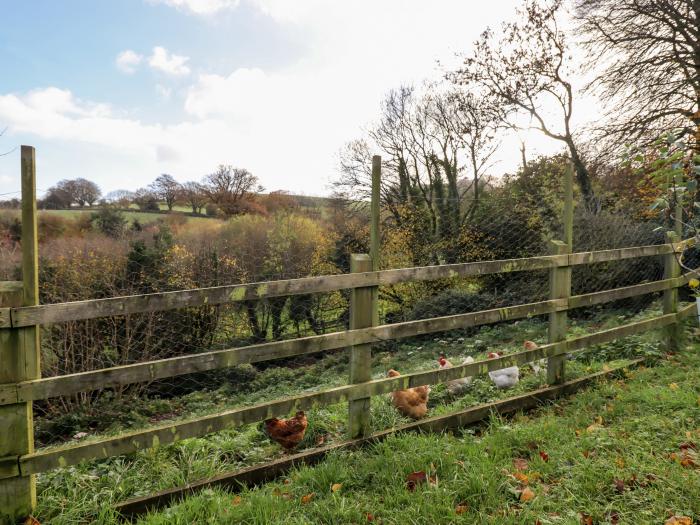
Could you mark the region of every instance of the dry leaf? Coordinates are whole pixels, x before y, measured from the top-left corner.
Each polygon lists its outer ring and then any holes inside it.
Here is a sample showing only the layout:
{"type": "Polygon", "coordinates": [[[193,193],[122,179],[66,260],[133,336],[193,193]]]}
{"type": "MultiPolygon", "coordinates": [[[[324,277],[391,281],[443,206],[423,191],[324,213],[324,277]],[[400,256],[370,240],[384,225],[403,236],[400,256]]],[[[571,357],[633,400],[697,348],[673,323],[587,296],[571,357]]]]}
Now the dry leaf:
{"type": "Polygon", "coordinates": [[[524,485],[527,485],[529,482],[529,477],[521,472],[518,471],[513,474],[514,478],[518,481],[524,485]]]}
{"type": "Polygon", "coordinates": [[[237,506],[241,504],[242,500],[241,496],[239,495],[238,495],[233,498],[232,503],[233,506],[237,506]]]}
{"type": "Polygon", "coordinates": [[[520,471],[524,471],[528,469],[528,463],[526,459],[520,458],[515,458],[513,461],[513,465],[516,470],[520,471]]]}
{"type": "Polygon", "coordinates": [[[616,465],[620,468],[624,468],[625,464],[624,460],[622,457],[618,457],[615,461],[616,465]]]}
{"type": "Polygon", "coordinates": [[[674,391],[679,389],[679,386],[675,383],[671,383],[670,385],[669,383],[669,388],[674,391]]]}
{"type": "Polygon", "coordinates": [[[519,500],[522,502],[526,502],[530,501],[535,498],[535,493],[528,487],[526,487],[521,491],[519,500]]]}
{"type": "Polygon", "coordinates": [[[323,435],[319,435],[316,439],[316,446],[320,446],[324,444],[325,440],[325,436],[323,435]]]}
{"type": "Polygon", "coordinates": [[[290,484],[291,480],[290,482],[290,479],[286,479],[282,482],[286,485],[290,484]]]}
{"type": "Polygon", "coordinates": [[[31,515],[27,517],[24,522],[24,525],[41,525],[39,521],[31,515]]]}
{"type": "Polygon", "coordinates": [[[428,479],[426,473],[423,471],[415,471],[408,475],[406,479],[407,483],[407,489],[410,491],[415,491],[417,485],[421,483],[425,483],[428,479]]]}
{"type": "Polygon", "coordinates": [[[582,512],[580,514],[580,521],[581,525],[593,525],[593,521],[592,516],[586,513],[582,512]]]}
{"type": "Polygon", "coordinates": [[[374,517],[371,513],[367,513],[366,516],[366,518],[367,522],[371,522],[374,521],[374,517]]]}
{"type": "Polygon", "coordinates": [[[539,454],[541,458],[544,462],[548,462],[549,458],[549,456],[546,452],[542,451],[539,451],[539,454]]]}
{"type": "Polygon", "coordinates": [[[623,493],[625,489],[625,485],[624,480],[620,479],[615,479],[613,483],[615,490],[619,493],[623,493]]]}
{"type": "Polygon", "coordinates": [[[693,525],[691,517],[683,516],[673,516],[664,522],[664,525],[693,525]]]}
{"type": "Polygon", "coordinates": [[[467,504],[465,503],[461,503],[455,507],[455,510],[456,514],[463,514],[467,512],[469,508],[467,504]]]}
{"type": "Polygon", "coordinates": [[[316,493],[310,493],[306,495],[301,497],[301,503],[303,504],[307,504],[314,498],[315,494],[316,493]]]}
{"type": "Polygon", "coordinates": [[[589,458],[591,452],[587,450],[584,450],[582,453],[582,454],[584,457],[585,458],[589,458]]]}
{"type": "Polygon", "coordinates": [[[342,484],[338,483],[336,483],[331,485],[331,492],[335,493],[335,492],[339,491],[342,488],[342,484]]]}
{"type": "Polygon", "coordinates": [[[620,521],[620,517],[618,512],[614,510],[613,511],[609,511],[606,516],[608,521],[613,525],[617,525],[620,521]]]}

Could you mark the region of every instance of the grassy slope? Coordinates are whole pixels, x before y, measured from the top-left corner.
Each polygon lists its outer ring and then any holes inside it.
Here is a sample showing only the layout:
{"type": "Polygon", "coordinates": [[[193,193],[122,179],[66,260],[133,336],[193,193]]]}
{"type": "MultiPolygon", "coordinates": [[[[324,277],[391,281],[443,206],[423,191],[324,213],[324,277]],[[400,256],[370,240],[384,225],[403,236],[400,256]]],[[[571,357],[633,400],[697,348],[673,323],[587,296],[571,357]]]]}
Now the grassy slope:
{"type": "MultiPolygon", "coordinates": [[[[114,458],[50,472],[39,476],[39,518],[52,523],[117,523],[110,506],[112,502],[182,484],[196,479],[268,460],[280,454],[279,447],[269,442],[256,424],[122,458],[114,458]]],[[[230,384],[177,398],[130,403],[128,409],[112,402],[103,415],[115,423],[105,433],[115,433],[129,427],[141,428],[153,422],[202,414],[344,383],[347,373],[347,353],[337,352],[315,362],[299,363],[293,368],[273,367],[257,372],[245,381],[247,388],[240,391],[230,384]]],[[[447,334],[444,339],[397,343],[375,350],[372,375],[379,378],[391,366],[405,372],[435,366],[435,358],[443,351],[451,357],[473,353],[477,338],[463,339],[447,334]]],[[[395,446],[398,459],[419,441],[426,451],[434,450],[445,439],[445,446],[456,447],[455,457],[464,454],[459,447],[477,451],[479,445],[471,440],[408,437],[391,440],[392,446],[364,455],[372,467],[358,474],[332,474],[344,484],[343,494],[352,487],[359,492],[342,505],[352,505],[357,513],[364,493],[373,490],[372,484],[344,481],[357,476],[381,480],[384,474],[371,472],[380,461],[388,462],[377,471],[385,471],[392,462],[385,457],[395,446]]],[[[487,379],[477,378],[463,398],[451,398],[442,385],[435,386],[431,398],[431,414],[437,414],[511,395],[538,387],[541,379],[526,367],[521,385],[510,391],[496,391],[487,379]]],[[[651,333],[599,347],[568,364],[568,377],[575,377],[601,369],[604,361],[639,353],[654,353],[656,335],[651,333]]],[[[477,336],[487,346],[513,351],[519,347],[523,339],[545,340],[546,323],[533,319],[492,327],[483,327],[477,336]]],[[[327,443],[343,437],[347,408],[340,404],[309,412],[310,426],[302,446],[313,447],[321,435],[327,443]]],[[[372,399],[373,425],[378,431],[404,422],[383,396],[372,399]]],[[[228,509],[231,497],[222,493],[210,493],[203,497],[194,498],[175,513],[186,523],[201,505],[221,505],[228,509]]],[[[572,335],[628,322],[623,315],[573,323],[572,335]]],[[[484,490],[492,483],[506,491],[506,481],[490,462],[477,466],[485,480],[484,490]]],[[[317,492],[319,501],[329,485],[322,476],[317,487],[309,485],[312,474],[306,472],[306,482],[289,486],[296,498],[305,490],[317,492]]],[[[326,522],[346,522],[329,510],[337,503],[338,493],[321,505],[328,513],[326,522]]],[[[333,458],[317,471],[342,468],[348,458],[333,458]]],[[[426,468],[417,463],[420,454],[412,459],[408,457],[401,471],[426,468]]],[[[497,499],[510,497],[508,492],[500,492],[484,503],[492,506],[506,503],[497,499]]],[[[314,506],[295,508],[301,524],[306,518],[314,506]]],[[[456,473],[439,466],[438,473],[441,480],[454,477],[456,473]]],[[[245,497],[268,498],[274,487],[245,497]]],[[[586,414],[578,428],[587,426],[598,413],[586,414]]],[[[242,504],[250,522],[255,522],[251,509],[242,504]]],[[[446,465],[438,452],[431,461],[446,465]]],[[[168,522],[161,514],[150,521],[168,522]]],[[[536,426],[527,431],[537,434],[544,432],[536,426]]],[[[651,310],[634,317],[654,315],[651,310]]],[[[560,454],[548,450],[553,460],[560,454]]],[[[78,426],[68,434],[85,429],[78,426]]],[[[587,399],[595,398],[597,394],[587,395],[587,399]]],[[[368,507],[376,500],[369,498],[368,507]]],[[[290,510],[276,507],[279,512],[290,510]]]]}
{"type": "Polygon", "coordinates": [[[401,435],[362,451],[336,453],[318,467],[295,470],[286,481],[243,492],[239,499],[223,491],[209,490],[163,512],[148,516],[141,522],[151,524],[225,523],[288,524],[317,523],[366,523],[368,512],[376,522],[401,524],[422,523],[559,523],[579,523],[583,512],[591,516],[593,522],[637,523],[661,523],[674,513],[700,518],[700,472],[672,460],[671,453],[681,454],[679,445],[684,442],[700,442],[700,346],[694,344],[681,355],[660,362],[655,367],[632,371],[627,379],[606,382],[559,403],[510,420],[492,419],[483,432],[448,435],[401,435]],[[524,486],[513,477],[515,459],[527,459],[526,475],[535,499],[524,503],[518,501],[518,492],[524,486]],[[422,485],[413,493],[406,490],[406,475],[421,470],[437,476],[436,485],[422,485]],[[301,503],[302,496],[313,493],[310,503],[301,503]],[[329,489],[335,482],[343,485],[335,493],[329,489]],[[540,457],[539,450],[549,454],[546,462],[540,457]]]}

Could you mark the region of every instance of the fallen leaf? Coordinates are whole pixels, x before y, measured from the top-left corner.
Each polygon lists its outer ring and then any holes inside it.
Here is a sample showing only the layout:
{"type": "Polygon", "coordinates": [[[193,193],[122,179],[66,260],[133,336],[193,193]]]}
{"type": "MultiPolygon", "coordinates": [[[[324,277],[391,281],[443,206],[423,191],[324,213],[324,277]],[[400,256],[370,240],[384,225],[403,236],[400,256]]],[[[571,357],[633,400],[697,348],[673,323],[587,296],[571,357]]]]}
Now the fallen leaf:
{"type": "Polygon", "coordinates": [[[407,485],[407,489],[410,491],[415,491],[417,485],[421,483],[425,483],[428,479],[426,473],[423,471],[415,471],[408,475],[406,479],[407,485]]]}
{"type": "Polygon", "coordinates": [[[513,461],[513,465],[516,470],[520,471],[524,471],[528,469],[528,463],[526,459],[520,458],[515,458],[513,461]]]}
{"type": "Polygon", "coordinates": [[[519,499],[522,502],[526,502],[530,501],[535,498],[535,493],[528,487],[526,487],[521,491],[519,499]]]}
{"type": "Polygon", "coordinates": [[[592,516],[586,513],[582,512],[580,514],[580,521],[581,525],[593,525],[593,521],[592,516]]]}
{"type": "Polygon", "coordinates": [[[613,511],[609,511],[606,516],[608,521],[613,525],[617,525],[620,521],[620,517],[618,512],[614,510],[613,511]]]}
{"type": "Polygon", "coordinates": [[[679,445],[680,450],[689,450],[687,449],[697,450],[697,445],[693,442],[684,442],[679,445]]]}
{"type": "Polygon", "coordinates": [[[323,435],[319,435],[316,439],[316,446],[320,446],[324,444],[325,440],[325,436],[323,435]]]}
{"type": "Polygon", "coordinates": [[[524,485],[527,485],[529,482],[529,476],[518,471],[513,474],[514,478],[518,481],[524,485]]]}
{"type": "Polygon", "coordinates": [[[469,508],[467,504],[466,504],[463,503],[456,506],[455,509],[456,514],[463,514],[467,512],[469,508]]]}
{"type": "Polygon", "coordinates": [[[539,451],[539,454],[541,458],[544,462],[548,462],[549,458],[549,456],[546,452],[542,451],[539,451]]]}
{"type": "Polygon", "coordinates": [[[679,389],[679,386],[675,383],[671,383],[670,385],[669,383],[669,388],[674,391],[679,389]]]}
{"type": "Polygon", "coordinates": [[[616,465],[620,468],[624,468],[625,464],[624,460],[622,457],[618,457],[615,461],[616,465]]]}
{"type": "Polygon", "coordinates": [[[613,483],[616,491],[619,493],[623,493],[625,489],[625,485],[624,480],[620,479],[615,479],[613,483]]]}
{"type": "Polygon", "coordinates": [[[342,484],[338,483],[336,483],[331,485],[331,492],[335,493],[335,492],[339,491],[342,488],[342,484]]]}
{"type": "Polygon", "coordinates": [[[590,455],[590,451],[586,450],[585,449],[582,453],[582,455],[585,457],[583,458],[588,458],[590,455]]]}
{"type": "Polygon", "coordinates": [[[41,525],[39,521],[31,515],[27,517],[24,522],[24,525],[41,525]]]}
{"type": "Polygon", "coordinates": [[[290,479],[286,479],[282,482],[286,485],[290,484],[291,482],[291,480],[290,479]]]}
{"type": "Polygon", "coordinates": [[[238,495],[233,498],[232,503],[233,506],[237,506],[241,504],[242,500],[241,496],[239,495],[238,495]]]}
{"type": "Polygon", "coordinates": [[[664,525],[692,525],[692,518],[685,516],[673,516],[664,522],[664,525]]]}
{"type": "Polygon", "coordinates": [[[367,522],[371,522],[374,521],[374,517],[371,513],[367,513],[366,516],[366,518],[367,522]]]}
{"type": "Polygon", "coordinates": [[[307,504],[314,498],[315,494],[316,493],[310,493],[306,495],[301,497],[301,503],[303,504],[307,504]]]}

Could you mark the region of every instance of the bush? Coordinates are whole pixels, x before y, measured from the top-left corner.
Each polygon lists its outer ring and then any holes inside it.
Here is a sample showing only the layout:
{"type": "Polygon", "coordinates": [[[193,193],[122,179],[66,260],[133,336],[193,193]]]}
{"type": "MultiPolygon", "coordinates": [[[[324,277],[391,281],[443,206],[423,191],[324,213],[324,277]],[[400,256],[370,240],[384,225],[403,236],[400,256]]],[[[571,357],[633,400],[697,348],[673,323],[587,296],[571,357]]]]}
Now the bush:
{"type": "Polygon", "coordinates": [[[121,211],[115,208],[107,206],[103,206],[98,212],[92,214],[92,221],[97,230],[109,237],[118,238],[124,234],[128,222],[121,211]]]}
{"type": "Polygon", "coordinates": [[[215,204],[211,203],[206,204],[205,212],[206,210],[206,215],[210,217],[220,217],[223,215],[219,208],[215,204]]]}

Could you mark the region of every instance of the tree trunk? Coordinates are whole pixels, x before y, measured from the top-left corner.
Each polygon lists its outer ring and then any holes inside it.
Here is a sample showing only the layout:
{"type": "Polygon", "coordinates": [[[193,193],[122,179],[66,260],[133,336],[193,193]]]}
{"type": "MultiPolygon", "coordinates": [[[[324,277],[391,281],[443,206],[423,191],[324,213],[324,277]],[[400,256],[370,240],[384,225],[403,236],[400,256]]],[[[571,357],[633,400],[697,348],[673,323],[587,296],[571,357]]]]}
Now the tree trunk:
{"type": "Polygon", "coordinates": [[[599,206],[591,182],[589,173],[584,163],[580,157],[572,140],[567,142],[575,172],[577,182],[580,188],[587,211],[595,213],[599,212],[599,206]]]}

